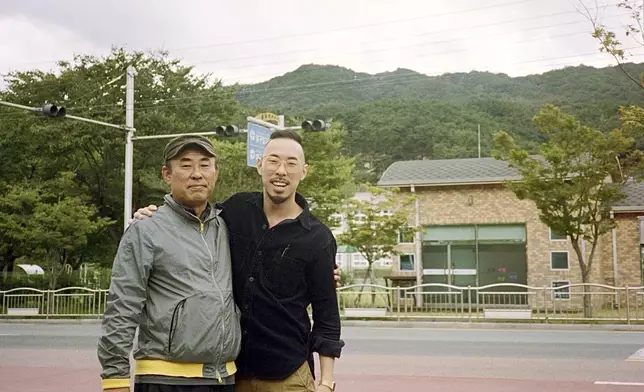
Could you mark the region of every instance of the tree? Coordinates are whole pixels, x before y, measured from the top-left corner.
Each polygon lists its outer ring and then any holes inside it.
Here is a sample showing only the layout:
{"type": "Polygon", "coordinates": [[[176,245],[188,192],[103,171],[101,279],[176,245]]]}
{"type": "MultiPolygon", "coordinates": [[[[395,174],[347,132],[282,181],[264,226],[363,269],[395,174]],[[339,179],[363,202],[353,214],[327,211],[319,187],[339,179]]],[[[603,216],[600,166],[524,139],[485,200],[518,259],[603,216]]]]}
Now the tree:
{"type": "MultiPolygon", "coordinates": [[[[580,267],[583,283],[588,283],[595,255],[600,237],[614,227],[614,222],[610,217],[610,208],[625,197],[621,187],[631,174],[622,172],[621,176],[613,175],[620,170],[616,157],[634,158],[641,153],[631,150],[634,140],[630,134],[619,128],[607,133],[596,130],[582,124],[571,116],[565,114],[552,105],[546,105],[534,119],[534,123],[548,138],[539,148],[540,156],[533,156],[517,145],[514,139],[505,132],[496,133],[494,140],[496,149],[494,155],[498,159],[507,160],[512,168],[516,168],[522,177],[521,181],[507,183],[508,187],[521,199],[533,200],[539,212],[539,218],[553,230],[569,237],[580,267]],[[582,241],[586,241],[591,247],[587,258],[582,251],[582,241]],[[610,181],[611,176],[619,178],[617,182],[610,181]]],[[[584,315],[591,318],[590,296],[584,294],[584,315]]]]}
{"type": "Polygon", "coordinates": [[[28,231],[27,227],[33,213],[33,211],[40,197],[37,190],[17,184],[6,186],[4,190],[0,189],[0,277],[7,278],[13,271],[14,267],[14,263],[17,259],[28,251],[28,231]]]}
{"type": "Polygon", "coordinates": [[[213,141],[217,155],[217,164],[220,171],[218,179],[213,194],[214,201],[223,201],[235,193],[239,192],[260,191],[262,188],[261,178],[257,172],[256,168],[247,166],[246,147],[246,143],[242,141],[219,140],[215,139],[213,141]]]}
{"type": "Polygon", "coordinates": [[[57,280],[64,271],[71,271],[79,267],[80,261],[77,252],[87,245],[88,237],[93,234],[107,227],[113,222],[106,218],[96,218],[96,209],[83,203],[81,199],[76,197],[68,197],[52,203],[41,202],[36,205],[33,215],[26,228],[34,254],[43,258],[41,265],[49,275],[49,289],[55,289],[57,280]]]}
{"type": "MultiPolygon", "coordinates": [[[[66,107],[68,113],[116,124],[124,124],[124,73],[128,65],[133,65],[137,71],[135,79],[135,124],[138,135],[167,134],[211,130],[217,125],[227,123],[235,116],[239,106],[233,96],[234,88],[226,87],[209,75],[193,76],[191,67],[169,58],[167,53],[129,52],[116,48],[104,58],[77,54],[72,62],[59,62],[57,71],[43,72],[38,70],[10,73],[5,78],[7,87],[0,95],[1,99],[25,105],[38,106],[46,102],[53,102],[66,107]]],[[[118,244],[122,229],[125,136],[117,130],[70,120],[52,120],[2,107],[3,120],[0,124],[0,164],[6,164],[9,170],[0,174],[0,181],[14,182],[29,179],[48,181],[64,171],[73,172],[102,217],[111,219],[121,223],[109,227],[109,236],[103,240],[118,244]]],[[[163,160],[159,153],[167,140],[143,140],[135,142],[133,205],[144,205],[160,198],[164,190],[158,174],[163,160]]]]}
{"type": "MultiPolygon", "coordinates": [[[[346,218],[346,231],[338,236],[339,243],[355,247],[368,263],[368,267],[362,283],[365,284],[368,280],[374,285],[375,279],[373,268],[374,263],[381,259],[389,258],[397,254],[395,248],[398,243],[398,234],[400,230],[408,226],[408,213],[406,209],[412,200],[400,197],[396,188],[390,191],[371,186],[365,186],[369,196],[364,200],[355,197],[347,200],[342,210],[343,214],[346,218]]],[[[356,301],[356,305],[359,303],[364,287],[362,287],[356,301]]],[[[375,292],[372,296],[372,305],[375,300],[375,292]]]]}
{"type": "Polygon", "coordinates": [[[308,175],[301,183],[298,189],[308,200],[313,214],[324,223],[330,226],[334,224],[329,217],[339,211],[344,200],[353,193],[354,187],[352,172],[354,167],[354,159],[341,154],[342,145],[346,132],[342,124],[336,123],[330,129],[324,132],[302,132],[303,142],[306,157],[306,161],[309,165],[308,175]]]}
{"type": "MultiPolygon", "coordinates": [[[[640,88],[644,90],[644,82],[641,75],[634,75],[633,72],[626,67],[625,62],[628,56],[627,51],[618,37],[617,33],[607,28],[601,21],[599,15],[600,6],[596,0],[594,2],[594,7],[588,5],[589,2],[579,0],[581,8],[580,11],[591,23],[593,28],[592,35],[600,43],[600,51],[610,54],[614,58],[620,69],[632,82],[640,88]]],[[[644,27],[641,21],[641,16],[644,11],[641,2],[632,0],[623,0],[616,4],[618,9],[627,10],[632,20],[630,24],[626,25],[624,33],[625,37],[633,39],[639,46],[644,46],[644,27]],[[641,34],[640,38],[637,37],[641,34]]]]}
{"type": "Polygon", "coordinates": [[[50,279],[50,287],[55,289],[57,279],[65,269],[76,270],[80,265],[88,253],[88,238],[114,222],[108,219],[97,217],[96,208],[90,204],[91,201],[74,182],[75,178],[73,173],[63,173],[53,179],[44,183],[27,182],[15,183],[6,187],[5,191],[0,193],[0,252],[11,257],[6,260],[7,272],[11,272],[13,263],[17,258],[24,257],[45,268],[50,279]]]}

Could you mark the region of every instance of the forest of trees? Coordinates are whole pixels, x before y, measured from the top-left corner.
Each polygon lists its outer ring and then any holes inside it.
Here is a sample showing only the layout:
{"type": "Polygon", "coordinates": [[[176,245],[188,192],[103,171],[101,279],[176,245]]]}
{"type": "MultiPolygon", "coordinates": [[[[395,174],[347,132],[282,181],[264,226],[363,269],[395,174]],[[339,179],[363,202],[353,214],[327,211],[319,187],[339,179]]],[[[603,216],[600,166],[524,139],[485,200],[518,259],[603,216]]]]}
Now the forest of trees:
{"type": "MultiPolygon", "coordinates": [[[[305,65],[294,71],[261,84],[242,86],[235,96],[243,105],[275,111],[293,116],[329,118],[344,123],[349,132],[344,145],[345,154],[357,157],[356,176],[361,180],[375,181],[389,164],[398,160],[460,158],[478,157],[477,128],[481,125],[481,150],[483,156],[490,156],[493,134],[502,129],[519,140],[523,147],[534,149],[543,139],[532,123],[532,119],[546,103],[553,104],[587,124],[602,130],[609,130],[619,125],[617,114],[620,105],[640,104],[644,98],[644,91],[630,81],[619,67],[594,68],[586,66],[570,67],[541,74],[512,78],[506,75],[475,71],[467,73],[449,74],[433,77],[402,69],[392,72],[373,75],[358,73],[336,66],[305,65]]],[[[629,64],[623,65],[631,74],[638,75],[644,73],[644,64],[629,64]]]]}

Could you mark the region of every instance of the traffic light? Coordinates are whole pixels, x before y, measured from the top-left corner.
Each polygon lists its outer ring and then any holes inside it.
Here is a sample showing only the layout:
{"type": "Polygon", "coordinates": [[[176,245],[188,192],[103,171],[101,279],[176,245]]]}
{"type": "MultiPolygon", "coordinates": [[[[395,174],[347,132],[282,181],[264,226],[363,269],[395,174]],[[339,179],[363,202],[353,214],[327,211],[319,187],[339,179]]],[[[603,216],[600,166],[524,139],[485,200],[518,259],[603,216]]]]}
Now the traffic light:
{"type": "Polygon", "coordinates": [[[325,121],[318,119],[314,119],[316,120],[305,120],[302,124],[301,126],[303,130],[308,131],[323,131],[328,129],[330,125],[331,124],[327,124],[325,121]]]}
{"type": "Polygon", "coordinates": [[[229,137],[239,134],[239,130],[237,126],[233,125],[220,125],[215,128],[215,132],[216,132],[218,136],[222,136],[229,137]]]}
{"type": "Polygon", "coordinates": [[[56,105],[52,104],[45,104],[41,106],[41,114],[47,117],[57,117],[62,118],[66,116],[66,109],[63,107],[57,107],[56,105]]]}

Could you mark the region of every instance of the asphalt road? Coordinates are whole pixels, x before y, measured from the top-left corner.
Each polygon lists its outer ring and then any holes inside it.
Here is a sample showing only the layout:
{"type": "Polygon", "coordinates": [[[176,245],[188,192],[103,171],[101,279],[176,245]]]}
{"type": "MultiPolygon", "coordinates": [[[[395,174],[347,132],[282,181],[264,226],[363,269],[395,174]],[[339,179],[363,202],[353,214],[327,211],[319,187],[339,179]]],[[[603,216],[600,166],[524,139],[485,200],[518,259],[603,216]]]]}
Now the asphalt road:
{"type": "MultiPolygon", "coordinates": [[[[344,392],[415,391],[492,391],[496,392],[515,391],[527,392],[538,391],[644,391],[644,362],[626,360],[644,347],[644,332],[634,332],[531,330],[496,330],[344,327],[343,332],[346,347],[336,365],[337,391],[344,392]]],[[[33,392],[48,391],[83,392],[100,390],[95,349],[99,329],[97,324],[75,325],[41,324],[0,324],[0,391],[24,391],[33,392]]]]}

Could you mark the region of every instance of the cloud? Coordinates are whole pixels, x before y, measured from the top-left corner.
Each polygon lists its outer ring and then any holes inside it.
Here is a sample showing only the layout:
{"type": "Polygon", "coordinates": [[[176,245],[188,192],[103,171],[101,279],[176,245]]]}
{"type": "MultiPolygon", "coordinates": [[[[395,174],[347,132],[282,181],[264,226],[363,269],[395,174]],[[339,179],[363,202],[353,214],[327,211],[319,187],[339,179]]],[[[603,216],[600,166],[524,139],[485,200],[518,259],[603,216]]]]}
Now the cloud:
{"type": "MultiPolygon", "coordinates": [[[[5,0],[0,11],[0,37],[11,37],[0,40],[0,72],[37,67],[51,68],[55,64],[44,60],[70,59],[73,53],[107,54],[111,46],[123,46],[129,49],[168,49],[173,56],[194,65],[197,72],[210,72],[228,82],[258,82],[290,71],[303,64],[313,63],[341,65],[359,71],[373,73],[405,68],[432,75],[444,73],[476,70],[507,73],[513,76],[529,74],[581,63],[598,66],[612,65],[613,61],[608,55],[599,53],[597,44],[590,35],[591,25],[574,7],[572,2],[557,0],[437,0],[422,2],[414,0],[333,0],[318,2],[297,0],[255,1],[243,0],[233,1],[133,1],[117,0],[101,3],[71,0],[46,7],[38,0],[5,0]]],[[[603,11],[604,23],[611,27],[619,27],[627,21],[612,5],[603,11]]],[[[644,49],[637,48],[633,61],[641,61],[644,49]]]]}

